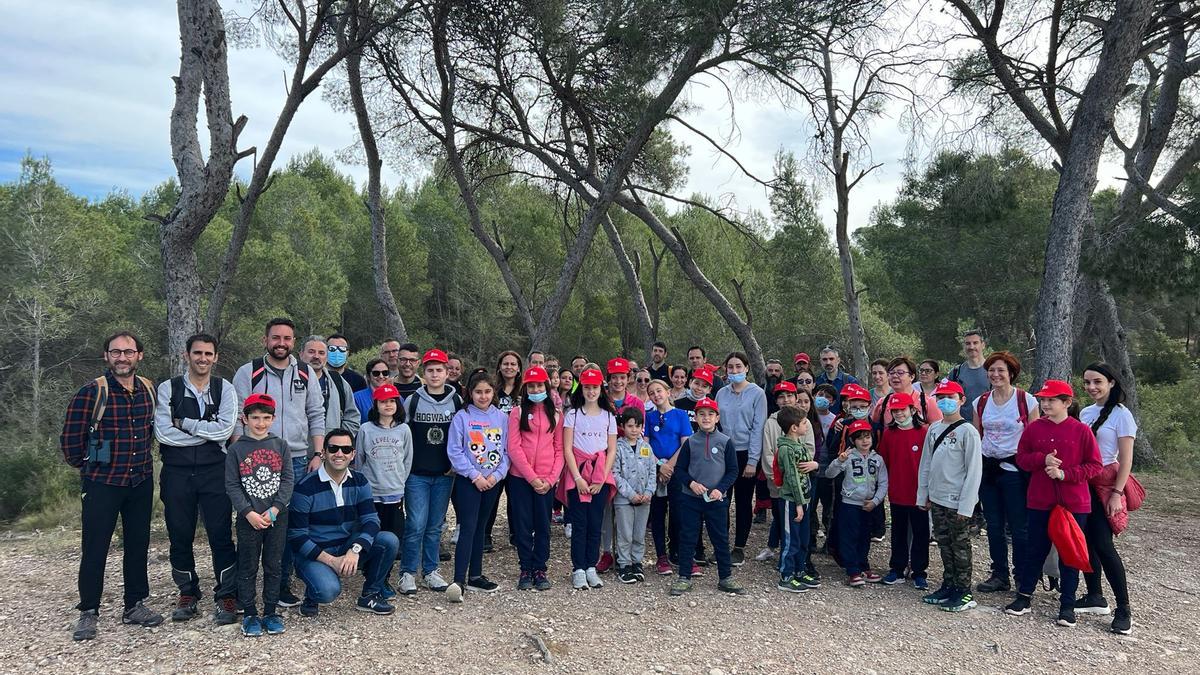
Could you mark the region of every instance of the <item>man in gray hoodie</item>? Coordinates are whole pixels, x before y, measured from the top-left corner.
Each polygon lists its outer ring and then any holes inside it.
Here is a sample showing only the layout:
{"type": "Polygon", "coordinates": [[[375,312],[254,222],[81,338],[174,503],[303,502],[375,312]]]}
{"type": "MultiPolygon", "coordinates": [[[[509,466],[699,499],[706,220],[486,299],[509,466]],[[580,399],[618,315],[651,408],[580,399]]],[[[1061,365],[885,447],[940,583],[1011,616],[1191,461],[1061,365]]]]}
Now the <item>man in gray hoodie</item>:
{"type": "Polygon", "coordinates": [[[322,336],[312,335],[305,339],[302,351],[302,360],[309,365],[315,374],[323,397],[326,414],[325,419],[325,430],[344,428],[352,434],[356,435],[361,423],[361,417],[353,398],[353,391],[350,383],[337,372],[327,366],[328,358],[328,348],[326,340],[322,336]]]}
{"type": "MultiPolygon", "coordinates": [[[[321,464],[326,430],[324,400],[316,375],[308,365],[299,362],[291,353],[295,345],[295,324],[288,318],[274,318],[267,323],[262,341],[267,354],[239,367],[232,381],[241,402],[252,393],[264,393],[272,397],[276,404],[276,412],[270,433],[284,440],[290,451],[296,483],[310,470],[315,470],[321,464]]],[[[279,602],[281,607],[297,606],[300,600],[289,589],[292,564],[291,549],[285,547],[282,568],[282,580],[279,602]]],[[[244,432],[243,422],[239,418],[231,440],[236,441],[244,432]]]]}

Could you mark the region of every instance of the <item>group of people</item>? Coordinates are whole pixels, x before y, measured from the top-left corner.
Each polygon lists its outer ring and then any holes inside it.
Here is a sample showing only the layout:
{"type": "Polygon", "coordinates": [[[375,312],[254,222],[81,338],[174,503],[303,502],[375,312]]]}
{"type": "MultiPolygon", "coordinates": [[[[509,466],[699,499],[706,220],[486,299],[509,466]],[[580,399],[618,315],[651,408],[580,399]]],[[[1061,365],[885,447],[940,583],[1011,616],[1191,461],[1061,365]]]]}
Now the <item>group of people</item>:
{"type": "Polygon", "coordinates": [[[936,541],[944,567],[941,585],[921,599],[948,612],[974,608],[974,594],[1017,589],[1006,613],[1026,614],[1051,547],[1047,524],[1053,506],[1066,506],[1086,535],[1093,570],[1077,600],[1078,570],[1061,564],[1059,625],[1074,626],[1076,612],[1108,614],[1099,572],[1108,577],[1117,604],[1112,631],[1131,632],[1126,573],[1112,540],[1128,523],[1126,496],[1136,427],[1114,373],[1102,363],[1087,367],[1082,380],[1094,403],[1075,416],[1075,392],[1066,381],[1047,380],[1034,395],[1015,387],[1021,363],[1008,352],[987,353],[983,337],[973,330],[963,337],[965,360],[940,380],[936,360],[916,364],[906,356],[872,363],[869,389],[843,370],[836,347],[823,348],[817,370],[804,352],[793,357],[794,376],[785,378],[780,360],[768,360],[762,387],[751,380],[749,357],[735,351],[713,366],[699,345],[687,350],[687,366],[667,364],[667,345],[656,342],[646,367],[619,356],[601,366],[578,354],[563,368],[552,355],[504,351],[493,368],[467,370],[456,355],[389,339],[366,365],[366,377],[348,368],[349,344],[343,335],[311,336],[298,345],[292,321],[273,318],[262,335],[264,355],[238,367],[231,383],[216,376],[218,339],[195,334],[185,344],[186,373],[156,385],[135,373],[145,351],[132,332],[116,333],[105,342],[106,373],[83,386],[69,404],[60,441],[65,458],[82,476],[82,546],[75,640],[95,638],[107,555],[119,515],[123,524],[124,623],[154,627],[164,618],[145,604],[155,438],[163,461],[159,483],[178,598],[170,619],[184,622],[200,614],[201,587],[192,550],[198,516],[203,518],[215,574],[213,621],[240,624],[246,636],[283,633],[282,607],[311,618],[340,595],[345,578],[361,573],[364,580],[356,609],[390,615],[396,594],[415,595],[418,584],[455,602],[500,589],[483,571],[503,493],[510,541],[518,553],[517,590],[550,590],[549,551],[554,522],[562,522],[570,543],[570,586],[580,591],[601,588],[607,572],[624,584],[646,581],[646,533],[652,536],[654,575],[675,576],[668,593],[681,596],[715,562],[720,592],[742,594],[733,569],[744,564],[752,526],[771,515],[767,544],[753,559],[775,563],[782,592],[803,593],[822,585],[812,554],[830,554],[852,586],[905,583],[928,592],[929,546],[936,541]],[[971,529],[981,505],[992,563],[989,578],[972,588],[971,529]],[[886,532],[885,500],[891,523],[891,554],[885,575],[871,567],[869,546],[886,532]],[[454,514],[453,555],[441,548],[451,506],[454,514]],[[301,596],[291,590],[293,574],[304,583],[301,596]],[[256,599],[262,566],[262,604],[256,599]]]}

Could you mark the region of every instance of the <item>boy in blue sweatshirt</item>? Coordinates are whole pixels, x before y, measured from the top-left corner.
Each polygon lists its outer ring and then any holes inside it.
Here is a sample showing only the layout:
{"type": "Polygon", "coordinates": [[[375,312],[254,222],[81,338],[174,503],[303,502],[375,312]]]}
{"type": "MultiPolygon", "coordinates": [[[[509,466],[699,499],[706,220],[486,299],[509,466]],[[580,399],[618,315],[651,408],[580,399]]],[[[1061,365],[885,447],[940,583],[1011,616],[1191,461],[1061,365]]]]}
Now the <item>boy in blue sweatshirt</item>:
{"type": "Polygon", "coordinates": [[[719,578],[718,589],[725,593],[744,594],[744,588],[733,579],[728,533],[728,519],[729,503],[727,496],[738,475],[736,450],[731,439],[717,430],[719,412],[717,403],[709,398],[703,398],[695,403],[695,413],[698,429],[680,451],[675,471],[676,479],[680,482],[681,490],[677,502],[681,524],[681,541],[679,553],[679,578],[670,588],[670,595],[678,596],[692,589],[693,558],[702,523],[707,532],[717,559],[719,578]]]}
{"type": "Polygon", "coordinates": [[[888,482],[886,465],[873,448],[873,433],[871,425],[867,420],[856,420],[845,427],[845,432],[854,447],[842,450],[831,462],[826,472],[826,477],[833,478],[845,472],[840,494],[841,500],[837,513],[842,561],[847,572],[849,585],[856,587],[881,581],[882,577],[871,571],[868,559],[871,533],[870,514],[881,505],[887,493],[888,482]]]}

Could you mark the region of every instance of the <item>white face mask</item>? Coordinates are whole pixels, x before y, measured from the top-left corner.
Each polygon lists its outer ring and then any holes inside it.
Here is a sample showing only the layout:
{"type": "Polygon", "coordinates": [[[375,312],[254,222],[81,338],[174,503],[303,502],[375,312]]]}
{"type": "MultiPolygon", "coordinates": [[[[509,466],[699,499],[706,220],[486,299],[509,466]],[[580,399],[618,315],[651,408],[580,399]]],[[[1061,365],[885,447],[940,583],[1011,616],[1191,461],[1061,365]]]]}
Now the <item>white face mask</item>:
{"type": "Polygon", "coordinates": [[[903,429],[907,429],[912,428],[914,424],[911,414],[908,418],[902,421],[902,420],[894,418],[894,420],[899,428],[903,429]]]}

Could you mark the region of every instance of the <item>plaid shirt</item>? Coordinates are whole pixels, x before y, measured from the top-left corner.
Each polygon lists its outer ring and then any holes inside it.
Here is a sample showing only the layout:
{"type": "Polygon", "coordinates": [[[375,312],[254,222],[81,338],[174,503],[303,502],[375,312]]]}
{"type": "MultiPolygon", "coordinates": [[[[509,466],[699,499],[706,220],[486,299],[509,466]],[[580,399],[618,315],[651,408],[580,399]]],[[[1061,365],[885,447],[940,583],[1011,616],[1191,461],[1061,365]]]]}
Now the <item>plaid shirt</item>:
{"type": "Polygon", "coordinates": [[[88,430],[98,394],[98,388],[94,380],[82,387],[68,404],[60,444],[65,460],[72,466],[80,469],[82,478],[114,486],[135,486],[153,475],[152,451],[154,406],[152,396],[139,379],[134,378],[134,391],[130,392],[116,380],[110,371],[106,371],[108,386],[107,405],[98,430],[101,437],[111,441],[111,463],[102,465],[87,461],[88,430]]]}

